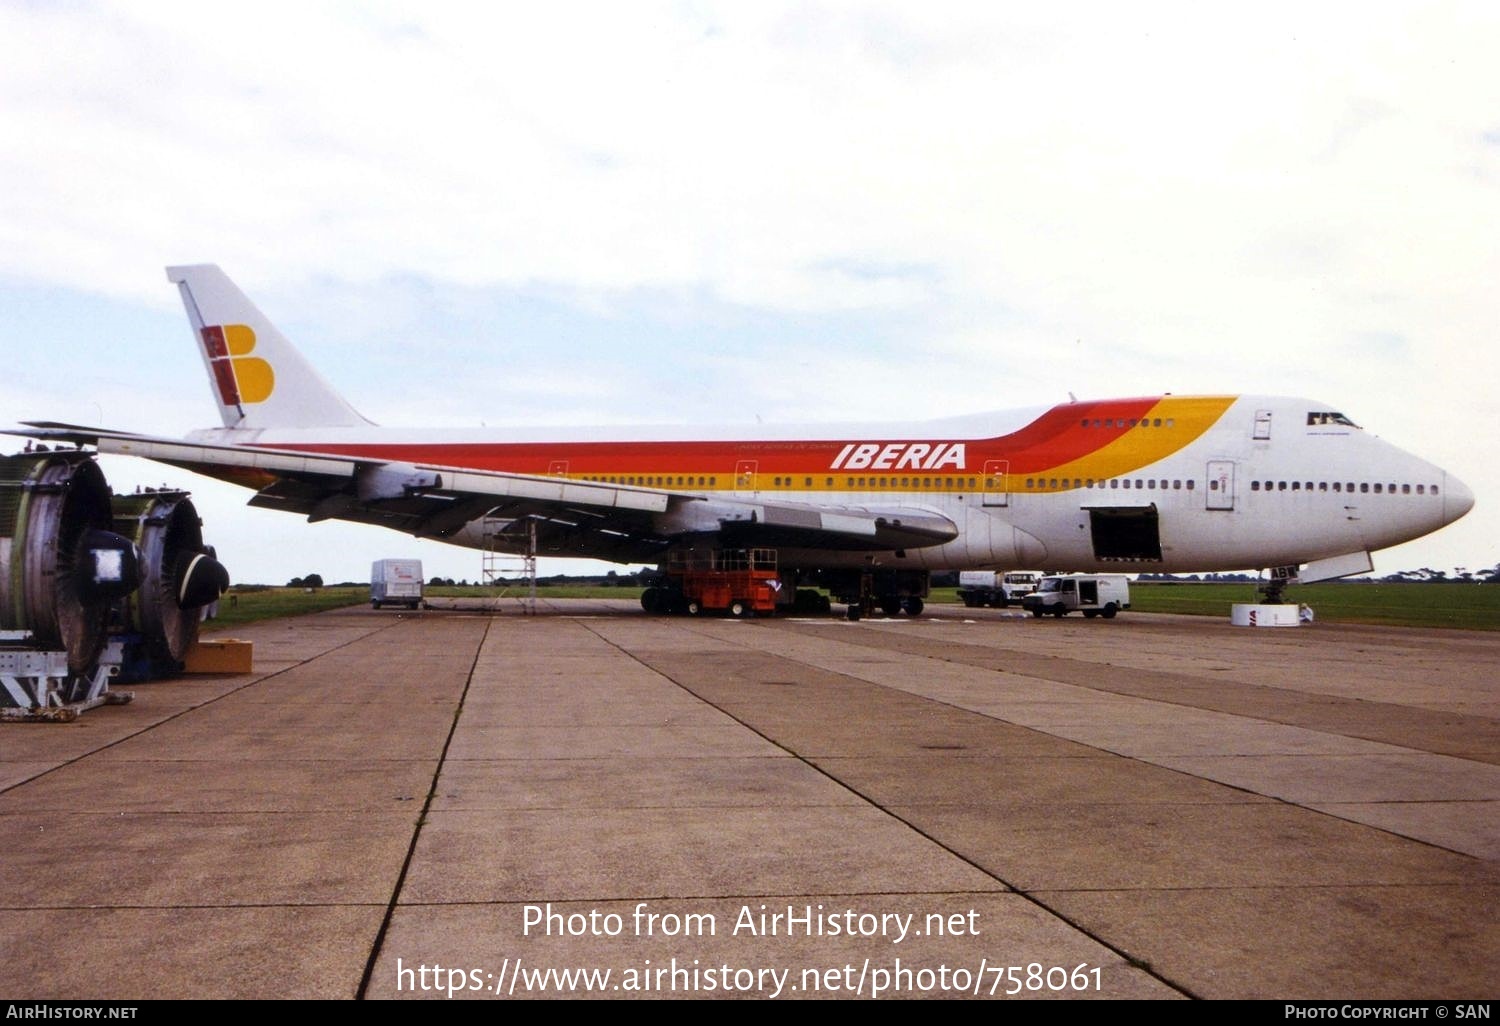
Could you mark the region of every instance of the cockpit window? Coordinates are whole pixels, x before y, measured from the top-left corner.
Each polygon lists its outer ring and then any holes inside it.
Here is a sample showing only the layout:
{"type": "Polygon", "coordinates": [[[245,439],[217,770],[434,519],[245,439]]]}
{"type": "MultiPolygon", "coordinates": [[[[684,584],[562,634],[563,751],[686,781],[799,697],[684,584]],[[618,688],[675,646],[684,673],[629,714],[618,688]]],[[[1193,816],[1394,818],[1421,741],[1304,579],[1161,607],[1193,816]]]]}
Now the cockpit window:
{"type": "Polygon", "coordinates": [[[1358,425],[1341,413],[1330,411],[1310,411],[1307,415],[1307,426],[1339,425],[1359,429],[1358,425]]]}

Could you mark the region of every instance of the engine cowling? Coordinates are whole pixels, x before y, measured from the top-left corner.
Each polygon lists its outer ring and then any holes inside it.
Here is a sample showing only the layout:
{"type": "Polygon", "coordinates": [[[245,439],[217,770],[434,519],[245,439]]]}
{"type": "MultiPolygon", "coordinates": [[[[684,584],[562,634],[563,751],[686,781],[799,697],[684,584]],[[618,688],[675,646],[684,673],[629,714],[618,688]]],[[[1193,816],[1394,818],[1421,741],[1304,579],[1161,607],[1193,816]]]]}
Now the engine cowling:
{"type": "Polygon", "coordinates": [[[218,599],[229,586],[228,572],[203,542],[200,519],[186,492],[164,491],[114,497],[114,530],[134,543],[141,555],[141,587],[123,606],[122,628],[138,633],[144,640],[151,660],[172,664],[179,663],[198,637],[203,608],[218,599]]]}
{"type": "Polygon", "coordinates": [[[66,650],[69,671],[79,675],[93,668],[107,640],[111,604],[135,590],[140,580],[139,555],[133,542],[113,530],[109,490],[98,464],[87,454],[79,452],[37,452],[0,458],[0,628],[31,631],[33,644],[66,650]]]}

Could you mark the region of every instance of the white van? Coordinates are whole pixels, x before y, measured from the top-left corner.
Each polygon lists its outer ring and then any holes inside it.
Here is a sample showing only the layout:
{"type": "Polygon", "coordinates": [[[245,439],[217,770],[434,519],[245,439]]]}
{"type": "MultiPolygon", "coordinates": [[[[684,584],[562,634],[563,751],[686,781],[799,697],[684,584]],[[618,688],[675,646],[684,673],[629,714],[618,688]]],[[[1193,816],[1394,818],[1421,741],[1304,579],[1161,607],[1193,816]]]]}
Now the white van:
{"type": "Polygon", "coordinates": [[[423,591],[422,564],[420,560],[410,559],[384,559],[373,562],[371,573],[371,603],[373,608],[378,610],[384,605],[400,605],[414,610],[422,607],[424,602],[423,591]]]}
{"type": "Polygon", "coordinates": [[[1023,607],[1037,617],[1049,614],[1060,617],[1074,610],[1081,610],[1086,618],[1101,616],[1111,619],[1121,610],[1130,608],[1128,577],[1122,574],[1076,574],[1043,577],[1036,592],[1025,596],[1022,600],[1023,607]]]}

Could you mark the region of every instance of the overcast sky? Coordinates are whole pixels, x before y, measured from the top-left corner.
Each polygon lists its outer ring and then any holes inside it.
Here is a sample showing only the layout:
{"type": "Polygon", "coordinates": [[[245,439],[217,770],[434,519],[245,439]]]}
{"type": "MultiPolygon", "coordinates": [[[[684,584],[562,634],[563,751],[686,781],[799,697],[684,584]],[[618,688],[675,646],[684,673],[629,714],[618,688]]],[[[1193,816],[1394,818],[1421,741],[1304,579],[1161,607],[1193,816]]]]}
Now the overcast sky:
{"type": "MultiPolygon", "coordinates": [[[[0,403],[0,424],[44,418],[176,434],[218,421],[166,264],[218,262],[363,414],[384,425],[760,423],[926,417],[1117,395],[1238,391],[1306,395],[1458,475],[1476,491],[1476,510],[1438,535],[1376,556],[1376,569],[1483,567],[1500,560],[1496,333],[1500,326],[1500,8],[1488,3],[1159,4],[829,3],[390,4],[0,3],[0,403]]],[[[480,554],[379,531],[245,509],[247,493],[165,467],[110,459],[110,483],[188,486],[236,581],[366,578],[372,558],[419,555],[432,575],[477,578],[480,554]]]]}

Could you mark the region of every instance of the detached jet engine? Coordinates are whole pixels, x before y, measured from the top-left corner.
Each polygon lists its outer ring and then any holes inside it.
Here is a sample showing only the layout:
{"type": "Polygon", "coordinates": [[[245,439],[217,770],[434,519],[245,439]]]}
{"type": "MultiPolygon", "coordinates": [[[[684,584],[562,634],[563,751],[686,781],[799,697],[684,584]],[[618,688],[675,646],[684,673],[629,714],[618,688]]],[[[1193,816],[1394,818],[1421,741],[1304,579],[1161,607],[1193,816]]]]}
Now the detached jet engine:
{"type": "Polygon", "coordinates": [[[27,645],[65,651],[68,672],[79,675],[92,671],[106,645],[112,604],[136,589],[141,577],[136,545],[113,531],[109,488],[97,463],[85,452],[26,453],[0,458],[0,629],[30,632],[27,645]]]}
{"type": "Polygon", "coordinates": [[[23,647],[65,653],[67,673],[76,676],[94,675],[113,633],[123,641],[131,679],[141,680],[180,670],[185,652],[196,642],[203,608],[216,600],[228,586],[228,573],[203,543],[200,520],[185,492],[167,491],[113,497],[93,454],[79,451],[36,451],[0,458],[0,630],[18,632],[23,647]]]}
{"type": "Polygon", "coordinates": [[[203,608],[216,601],[229,586],[228,572],[203,542],[200,518],[186,492],[165,490],[113,497],[113,530],[133,542],[140,554],[141,578],[139,590],[122,602],[119,626],[126,640],[126,663],[122,676],[129,681],[180,671],[184,657],[198,638],[203,608]]]}

